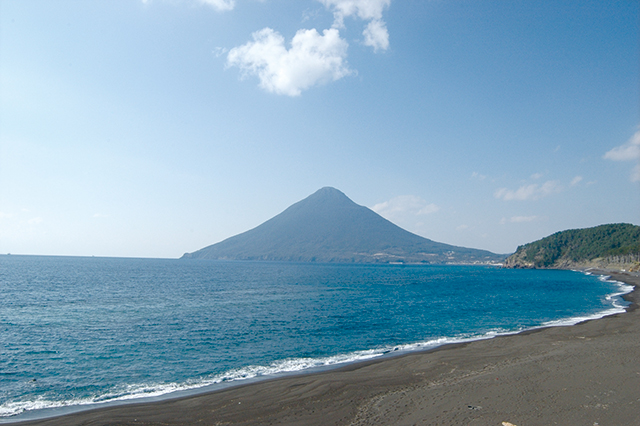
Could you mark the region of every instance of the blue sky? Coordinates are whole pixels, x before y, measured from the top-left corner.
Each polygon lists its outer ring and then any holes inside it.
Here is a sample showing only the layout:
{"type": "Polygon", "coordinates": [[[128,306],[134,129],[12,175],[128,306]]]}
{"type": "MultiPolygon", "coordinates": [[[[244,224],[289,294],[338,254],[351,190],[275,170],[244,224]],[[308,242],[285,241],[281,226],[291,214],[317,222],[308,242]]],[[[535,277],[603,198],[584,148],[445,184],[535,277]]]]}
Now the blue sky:
{"type": "Polygon", "coordinates": [[[639,2],[626,1],[284,0],[84,0],[70,1],[0,0],[0,253],[159,257],[177,257],[254,227],[322,187],[333,186],[402,227],[436,241],[506,253],[523,244],[561,230],[617,222],[640,223],[639,2]]]}

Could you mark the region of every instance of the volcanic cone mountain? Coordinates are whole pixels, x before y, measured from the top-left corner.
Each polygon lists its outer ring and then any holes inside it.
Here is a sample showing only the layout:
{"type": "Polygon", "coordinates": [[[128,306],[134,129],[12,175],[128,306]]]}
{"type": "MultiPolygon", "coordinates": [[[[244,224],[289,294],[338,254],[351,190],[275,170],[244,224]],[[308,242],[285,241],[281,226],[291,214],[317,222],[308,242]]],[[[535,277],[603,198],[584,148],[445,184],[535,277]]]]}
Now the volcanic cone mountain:
{"type": "Polygon", "coordinates": [[[501,261],[506,257],[486,251],[453,246],[432,241],[409,232],[390,222],[371,210],[355,203],[339,190],[326,186],[303,200],[294,204],[281,213],[255,228],[194,252],[185,254],[182,258],[211,259],[294,261],[299,262],[380,263],[400,262],[405,263],[484,263],[501,261]]]}

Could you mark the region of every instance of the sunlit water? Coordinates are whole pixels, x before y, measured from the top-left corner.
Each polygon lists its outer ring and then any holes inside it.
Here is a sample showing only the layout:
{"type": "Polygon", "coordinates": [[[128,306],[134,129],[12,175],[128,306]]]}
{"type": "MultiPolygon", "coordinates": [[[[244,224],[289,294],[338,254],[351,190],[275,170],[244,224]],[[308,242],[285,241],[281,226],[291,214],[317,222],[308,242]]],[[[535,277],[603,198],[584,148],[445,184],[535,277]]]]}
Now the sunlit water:
{"type": "Polygon", "coordinates": [[[563,325],[622,311],[623,302],[616,295],[631,289],[627,286],[572,271],[512,270],[486,266],[423,266],[304,264],[265,262],[18,256],[0,256],[0,422],[53,414],[53,407],[83,406],[162,395],[177,391],[329,366],[434,346],[453,341],[482,338],[550,324],[563,325]]]}

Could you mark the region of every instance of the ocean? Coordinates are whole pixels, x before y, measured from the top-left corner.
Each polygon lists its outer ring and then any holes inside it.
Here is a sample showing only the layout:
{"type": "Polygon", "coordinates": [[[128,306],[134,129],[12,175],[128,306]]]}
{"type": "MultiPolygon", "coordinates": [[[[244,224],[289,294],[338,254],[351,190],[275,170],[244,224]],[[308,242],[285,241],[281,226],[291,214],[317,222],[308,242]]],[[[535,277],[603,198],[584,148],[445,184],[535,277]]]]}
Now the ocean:
{"type": "Polygon", "coordinates": [[[548,325],[563,326],[624,311],[626,304],[620,297],[632,287],[580,272],[549,270],[513,270],[490,266],[435,266],[336,264],[113,258],[28,256],[0,255],[0,423],[50,416],[101,405],[162,398],[287,374],[325,369],[353,362],[431,348],[444,344],[493,337],[548,325]]]}

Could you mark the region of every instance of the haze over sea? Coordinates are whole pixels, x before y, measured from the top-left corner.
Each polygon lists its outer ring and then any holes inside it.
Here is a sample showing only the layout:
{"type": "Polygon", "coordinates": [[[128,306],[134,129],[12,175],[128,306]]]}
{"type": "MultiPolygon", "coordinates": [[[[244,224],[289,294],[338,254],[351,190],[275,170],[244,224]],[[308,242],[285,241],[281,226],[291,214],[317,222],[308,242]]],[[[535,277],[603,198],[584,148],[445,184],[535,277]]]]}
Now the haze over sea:
{"type": "Polygon", "coordinates": [[[620,295],[632,289],[628,286],[578,272],[551,270],[512,270],[489,266],[429,266],[297,263],[151,259],[23,256],[0,256],[0,423],[51,415],[75,408],[165,395],[175,391],[219,387],[245,380],[342,364],[469,339],[485,338],[547,325],[570,325],[582,320],[624,311],[620,295]]]}

